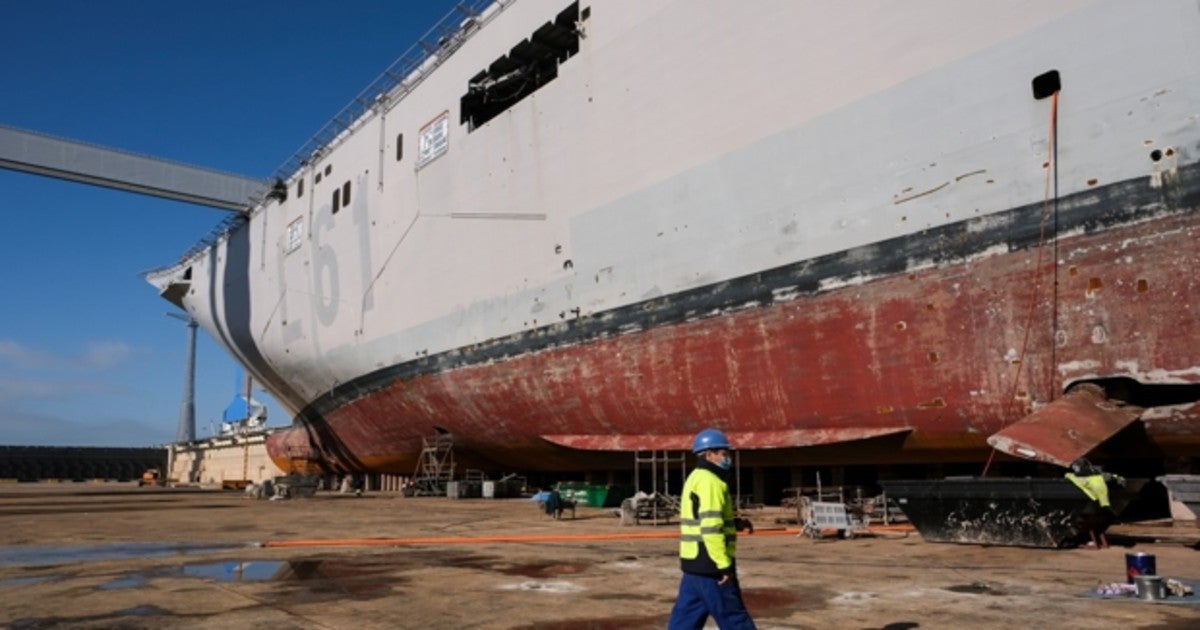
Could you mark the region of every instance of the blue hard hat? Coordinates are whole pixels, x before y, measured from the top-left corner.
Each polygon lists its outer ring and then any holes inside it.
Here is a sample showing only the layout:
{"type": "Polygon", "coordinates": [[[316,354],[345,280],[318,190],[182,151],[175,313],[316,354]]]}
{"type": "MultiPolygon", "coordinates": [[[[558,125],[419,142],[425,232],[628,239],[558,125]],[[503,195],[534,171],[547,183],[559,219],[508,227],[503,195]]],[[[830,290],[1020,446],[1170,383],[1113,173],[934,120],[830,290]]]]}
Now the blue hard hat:
{"type": "Polygon", "coordinates": [[[719,430],[710,428],[700,432],[695,436],[692,447],[693,453],[699,453],[703,451],[715,449],[732,449],[728,439],[724,433],[719,430]]]}

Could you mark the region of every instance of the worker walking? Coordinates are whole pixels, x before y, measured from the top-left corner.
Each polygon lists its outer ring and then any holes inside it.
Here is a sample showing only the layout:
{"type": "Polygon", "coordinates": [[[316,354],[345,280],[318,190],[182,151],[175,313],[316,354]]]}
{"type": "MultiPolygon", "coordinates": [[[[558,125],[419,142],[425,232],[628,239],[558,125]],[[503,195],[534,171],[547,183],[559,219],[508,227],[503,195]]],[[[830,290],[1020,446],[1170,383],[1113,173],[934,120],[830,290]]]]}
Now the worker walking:
{"type": "Polygon", "coordinates": [[[737,523],[726,477],[731,467],[730,452],[732,448],[726,436],[717,429],[706,429],[695,436],[692,450],[698,457],[697,466],[686,479],[681,498],[681,534],[679,552],[683,574],[668,626],[672,630],[686,629],[699,630],[711,614],[721,629],[754,629],[755,625],[744,605],[736,570],[737,523]]]}

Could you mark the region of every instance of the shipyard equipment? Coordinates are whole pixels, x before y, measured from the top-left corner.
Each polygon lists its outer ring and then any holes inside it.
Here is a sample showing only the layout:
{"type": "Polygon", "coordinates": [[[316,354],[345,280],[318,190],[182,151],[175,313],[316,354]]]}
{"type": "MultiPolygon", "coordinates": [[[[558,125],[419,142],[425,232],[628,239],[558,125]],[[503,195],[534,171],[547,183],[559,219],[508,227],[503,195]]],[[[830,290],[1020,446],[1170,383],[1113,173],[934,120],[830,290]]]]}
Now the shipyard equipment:
{"type": "Polygon", "coordinates": [[[940,480],[881,480],[881,484],[925,540],[935,542],[1052,548],[1068,547],[1088,540],[1091,534],[1102,534],[1141,489],[1146,480],[1126,479],[1124,485],[1110,484],[1109,489],[1112,510],[1105,510],[1067,479],[952,477],[940,480]]]}
{"type": "Polygon", "coordinates": [[[840,538],[849,538],[862,531],[866,531],[866,523],[860,518],[853,515],[848,511],[845,503],[836,502],[816,501],[809,505],[809,518],[805,520],[801,535],[807,535],[812,538],[820,538],[828,531],[835,531],[840,538]]]}
{"type": "Polygon", "coordinates": [[[1197,520],[1197,524],[1200,525],[1200,475],[1166,475],[1157,478],[1169,491],[1174,500],[1181,502],[1189,509],[1197,520]]]}

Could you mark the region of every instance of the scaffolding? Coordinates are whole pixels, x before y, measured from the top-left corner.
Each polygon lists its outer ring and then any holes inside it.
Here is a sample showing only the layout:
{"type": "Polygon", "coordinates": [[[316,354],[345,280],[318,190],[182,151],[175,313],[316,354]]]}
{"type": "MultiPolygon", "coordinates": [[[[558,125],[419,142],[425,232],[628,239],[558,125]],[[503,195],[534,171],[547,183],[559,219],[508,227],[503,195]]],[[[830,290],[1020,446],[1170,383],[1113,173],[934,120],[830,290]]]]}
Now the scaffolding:
{"type": "Polygon", "coordinates": [[[405,496],[446,496],[448,483],[453,480],[455,466],[453,448],[453,436],[448,433],[438,433],[433,436],[422,438],[423,447],[414,472],[411,485],[405,491],[405,496]]]}
{"type": "Polygon", "coordinates": [[[645,522],[656,525],[670,523],[679,513],[678,491],[682,491],[682,484],[687,474],[685,453],[653,450],[651,451],[634,451],[634,470],[635,492],[634,496],[624,501],[621,507],[623,524],[641,524],[645,522]],[[679,465],[680,489],[673,495],[670,486],[670,469],[675,464],[679,465]],[[647,491],[641,488],[641,473],[646,467],[650,471],[650,486],[647,491]]]}

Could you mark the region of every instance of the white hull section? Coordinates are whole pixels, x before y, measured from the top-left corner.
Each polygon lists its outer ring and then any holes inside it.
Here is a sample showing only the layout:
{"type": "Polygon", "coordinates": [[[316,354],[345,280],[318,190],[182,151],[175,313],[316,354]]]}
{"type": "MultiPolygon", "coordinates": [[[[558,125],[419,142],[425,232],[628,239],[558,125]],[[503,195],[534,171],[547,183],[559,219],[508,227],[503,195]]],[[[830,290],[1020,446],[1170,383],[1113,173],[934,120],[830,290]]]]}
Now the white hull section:
{"type": "MultiPolygon", "coordinates": [[[[255,374],[291,412],[372,371],[765,270],[968,220],[987,227],[989,216],[1045,199],[1052,98],[1034,99],[1030,81],[1053,69],[1063,78],[1058,105],[1058,195],[1065,196],[1129,179],[1159,177],[1196,160],[1200,129],[1200,9],[1195,2],[1027,2],[822,3],[611,0],[591,5],[577,53],[560,65],[555,79],[475,130],[461,123],[460,102],[470,79],[568,5],[564,0],[522,0],[489,10],[486,24],[402,99],[382,103],[288,182],[288,198],[257,208],[244,228],[152,280],[161,287],[187,284],[186,309],[255,374]],[[419,139],[445,113],[445,152],[420,166],[419,139]],[[349,183],[349,204],[333,212],[333,200],[349,183]]],[[[849,275],[825,280],[828,289],[870,279],[849,275]]],[[[911,270],[935,263],[912,259],[911,270]]]]}

